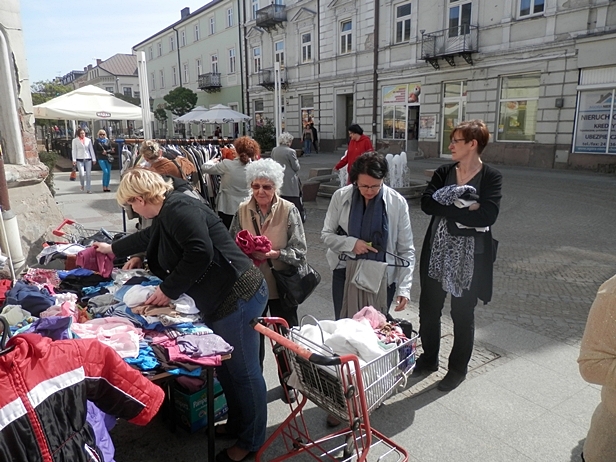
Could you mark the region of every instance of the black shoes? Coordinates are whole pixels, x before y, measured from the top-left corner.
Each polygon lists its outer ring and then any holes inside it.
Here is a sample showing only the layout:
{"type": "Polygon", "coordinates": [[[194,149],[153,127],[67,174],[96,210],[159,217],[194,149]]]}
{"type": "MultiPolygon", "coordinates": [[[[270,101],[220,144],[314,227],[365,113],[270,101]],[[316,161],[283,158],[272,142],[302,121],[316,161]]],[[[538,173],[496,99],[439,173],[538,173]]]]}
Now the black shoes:
{"type": "Polygon", "coordinates": [[[429,363],[422,359],[425,357],[422,355],[417,359],[415,367],[412,376],[416,377],[423,375],[428,375],[434,372],[437,372],[439,368],[438,362],[434,363],[429,363]]]}
{"type": "Polygon", "coordinates": [[[454,371],[448,371],[444,378],[440,381],[437,387],[438,390],[446,392],[451,391],[458,387],[466,378],[466,374],[462,374],[454,371]]]}
{"type": "Polygon", "coordinates": [[[282,391],[282,398],[281,396],[282,401],[286,403],[287,404],[295,403],[297,400],[297,394],[295,389],[291,388],[286,388],[286,394],[284,388],[282,391]]]}

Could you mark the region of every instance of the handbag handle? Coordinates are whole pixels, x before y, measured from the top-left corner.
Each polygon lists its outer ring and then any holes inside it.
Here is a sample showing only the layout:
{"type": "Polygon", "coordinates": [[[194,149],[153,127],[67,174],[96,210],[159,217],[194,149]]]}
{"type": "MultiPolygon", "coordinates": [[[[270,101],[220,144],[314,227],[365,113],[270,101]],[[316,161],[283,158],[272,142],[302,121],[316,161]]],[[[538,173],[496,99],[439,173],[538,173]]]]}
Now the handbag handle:
{"type": "MultiPolygon", "coordinates": [[[[251,211],[251,216],[254,228],[257,235],[258,236],[262,235],[261,234],[256,220],[254,216],[251,211]]],[[[268,258],[267,261],[270,268],[273,268],[273,263],[272,265],[271,259],[268,258]]]]}

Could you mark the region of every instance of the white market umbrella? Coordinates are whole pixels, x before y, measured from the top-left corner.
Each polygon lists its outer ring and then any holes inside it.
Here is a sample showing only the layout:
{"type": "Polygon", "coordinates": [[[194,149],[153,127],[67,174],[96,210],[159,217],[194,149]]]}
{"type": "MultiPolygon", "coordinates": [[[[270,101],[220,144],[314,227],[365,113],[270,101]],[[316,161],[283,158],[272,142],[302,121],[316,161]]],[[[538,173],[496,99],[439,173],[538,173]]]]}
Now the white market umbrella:
{"type": "Polygon", "coordinates": [[[218,124],[229,123],[236,123],[248,120],[251,117],[231,109],[230,107],[222,105],[215,105],[208,111],[204,115],[204,119],[201,120],[206,123],[214,123],[218,124]]]}
{"type": "Polygon", "coordinates": [[[144,139],[150,139],[153,137],[152,128],[152,113],[150,109],[149,96],[148,76],[146,63],[145,52],[142,51],[137,53],[138,59],[138,73],[140,92],[141,109],[144,134],[144,139]]]}
{"type": "Polygon", "coordinates": [[[99,120],[103,119],[124,120],[143,120],[142,111],[140,107],[124,101],[116,97],[110,93],[98,87],[91,85],[87,85],[41,104],[34,106],[34,115],[36,119],[83,120],[99,120]]]}
{"type": "Polygon", "coordinates": [[[204,121],[204,116],[209,110],[202,106],[198,106],[189,112],[181,116],[174,119],[174,122],[185,123],[196,123],[204,121]]]}

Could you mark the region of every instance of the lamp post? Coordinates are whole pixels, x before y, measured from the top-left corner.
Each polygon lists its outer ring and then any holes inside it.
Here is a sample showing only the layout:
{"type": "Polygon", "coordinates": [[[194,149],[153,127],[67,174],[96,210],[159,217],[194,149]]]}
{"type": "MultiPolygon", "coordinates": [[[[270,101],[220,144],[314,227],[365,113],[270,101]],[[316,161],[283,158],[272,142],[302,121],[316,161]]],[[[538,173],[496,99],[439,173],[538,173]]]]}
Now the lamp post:
{"type": "Polygon", "coordinates": [[[276,138],[276,144],[282,130],[281,129],[282,120],[281,111],[281,75],[280,62],[274,61],[274,103],[275,116],[276,138]]]}

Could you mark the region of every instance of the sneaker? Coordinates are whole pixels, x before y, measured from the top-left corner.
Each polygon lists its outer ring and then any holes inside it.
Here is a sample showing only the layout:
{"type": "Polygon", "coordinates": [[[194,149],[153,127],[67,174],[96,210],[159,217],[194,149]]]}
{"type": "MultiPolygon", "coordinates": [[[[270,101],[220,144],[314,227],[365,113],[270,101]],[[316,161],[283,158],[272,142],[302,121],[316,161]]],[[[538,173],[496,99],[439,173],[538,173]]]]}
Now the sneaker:
{"type": "Polygon", "coordinates": [[[87,194],[91,194],[92,193],[90,189],[89,191],[88,189],[87,194]]]}
{"type": "Polygon", "coordinates": [[[283,389],[281,400],[287,404],[295,403],[297,400],[297,394],[295,389],[291,388],[290,388],[286,390],[286,394],[283,389]]]}
{"type": "Polygon", "coordinates": [[[466,374],[463,374],[449,370],[445,376],[439,383],[437,387],[438,390],[446,392],[454,390],[456,388],[465,380],[466,374]]]}
{"type": "Polygon", "coordinates": [[[437,372],[439,368],[438,362],[436,363],[427,363],[422,355],[417,359],[415,367],[412,376],[416,376],[415,377],[423,375],[428,375],[434,372],[437,372]]]}

